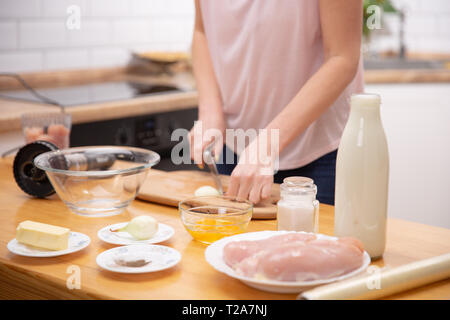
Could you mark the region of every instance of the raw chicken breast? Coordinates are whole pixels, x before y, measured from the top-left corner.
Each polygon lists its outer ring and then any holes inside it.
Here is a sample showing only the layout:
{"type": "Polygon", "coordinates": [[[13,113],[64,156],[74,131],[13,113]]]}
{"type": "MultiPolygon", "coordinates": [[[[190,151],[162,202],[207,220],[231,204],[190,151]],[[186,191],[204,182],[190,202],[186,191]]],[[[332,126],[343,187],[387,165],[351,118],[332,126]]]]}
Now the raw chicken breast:
{"type": "Polygon", "coordinates": [[[282,281],[308,281],[326,279],[346,274],[360,267],[363,262],[363,248],[361,242],[352,238],[343,238],[338,240],[316,240],[304,242],[295,242],[287,243],[277,246],[271,246],[243,259],[238,263],[234,265],[234,269],[238,274],[249,277],[263,278],[282,281]]]}
{"type": "Polygon", "coordinates": [[[287,234],[279,235],[271,237],[267,239],[250,241],[236,241],[228,243],[224,248],[223,254],[224,260],[226,264],[232,267],[236,264],[262,250],[274,247],[278,247],[284,244],[295,242],[300,242],[302,243],[316,239],[316,236],[311,234],[297,233],[289,233],[287,234]]]}

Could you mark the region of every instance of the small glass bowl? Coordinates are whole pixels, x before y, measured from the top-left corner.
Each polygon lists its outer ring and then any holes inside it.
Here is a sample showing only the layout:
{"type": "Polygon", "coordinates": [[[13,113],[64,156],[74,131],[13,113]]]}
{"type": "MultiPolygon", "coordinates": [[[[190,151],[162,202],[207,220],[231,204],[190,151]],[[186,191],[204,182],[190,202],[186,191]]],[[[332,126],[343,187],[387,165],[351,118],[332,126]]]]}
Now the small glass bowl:
{"type": "Polygon", "coordinates": [[[56,192],[63,202],[76,214],[94,217],[101,217],[119,214],[133,201],[145,179],[150,168],[159,162],[160,156],[155,152],[144,149],[128,147],[106,146],[93,146],[91,147],[79,147],[47,152],[37,156],[34,160],[34,164],[40,169],[45,171],[56,192]]]}
{"type": "Polygon", "coordinates": [[[45,112],[43,113],[27,113],[22,115],[21,120],[24,137],[27,144],[39,140],[44,140],[53,143],[60,149],[69,148],[72,119],[70,114],[59,112],[45,112]]]}
{"type": "Polygon", "coordinates": [[[179,203],[179,210],[182,222],[184,226],[194,239],[205,244],[210,244],[222,238],[233,235],[245,232],[251,219],[253,211],[253,206],[251,202],[232,197],[220,196],[202,196],[187,199],[179,203]]]}

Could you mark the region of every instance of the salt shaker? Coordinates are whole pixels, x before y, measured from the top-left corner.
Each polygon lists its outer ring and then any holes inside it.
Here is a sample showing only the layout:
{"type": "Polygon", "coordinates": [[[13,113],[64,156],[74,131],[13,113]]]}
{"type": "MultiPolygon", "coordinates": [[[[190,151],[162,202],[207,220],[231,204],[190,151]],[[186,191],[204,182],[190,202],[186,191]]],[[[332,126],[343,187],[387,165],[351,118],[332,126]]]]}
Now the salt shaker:
{"type": "Polygon", "coordinates": [[[318,232],[318,224],[319,202],[316,198],[317,188],[312,179],[304,177],[294,176],[292,177],[284,178],[282,185],[281,183],[280,199],[277,204],[277,218],[278,230],[295,231],[314,232],[318,232]]]}

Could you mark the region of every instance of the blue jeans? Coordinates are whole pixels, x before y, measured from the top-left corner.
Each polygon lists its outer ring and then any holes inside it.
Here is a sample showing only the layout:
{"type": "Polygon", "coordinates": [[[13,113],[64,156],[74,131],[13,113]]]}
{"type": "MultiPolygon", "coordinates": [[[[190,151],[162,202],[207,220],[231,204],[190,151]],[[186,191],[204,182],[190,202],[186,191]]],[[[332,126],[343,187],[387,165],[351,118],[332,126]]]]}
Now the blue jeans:
{"type": "MultiPolygon", "coordinates": [[[[292,176],[302,176],[312,178],[318,189],[317,198],[320,203],[334,205],[335,189],[335,176],[337,149],[304,166],[299,168],[278,171],[274,177],[274,183],[282,183],[284,178],[292,176]]],[[[234,160],[232,164],[226,164],[225,161],[219,161],[217,165],[219,173],[223,174],[230,175],[235,167],[238,159],[237,155],[233,153],[232,155],[234,160]]],[[[224,147],[221,157],[221,160],[225,152],[232,153],[230,149],[224,147]]]]}

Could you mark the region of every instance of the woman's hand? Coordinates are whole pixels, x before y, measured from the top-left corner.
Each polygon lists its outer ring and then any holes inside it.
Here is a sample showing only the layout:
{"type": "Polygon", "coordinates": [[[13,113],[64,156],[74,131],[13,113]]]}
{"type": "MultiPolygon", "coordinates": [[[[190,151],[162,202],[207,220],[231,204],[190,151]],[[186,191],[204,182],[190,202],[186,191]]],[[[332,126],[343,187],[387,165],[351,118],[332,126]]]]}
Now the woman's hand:
{"type": "Polygon", "coordinates": [[[217,113],[204,116],[194,123],[193,127],[189,133],[190,154],[192,159],[201,169],[203,166],[203,153],[205,149],[210,143],[214,142],[213,152],[217,162],[223,147],[225,131],[225,121],[223,112],[219,112],[217,113]]]}
{"type": "Polygon", "coordinates": [[[227,195],[250,200],[254,205],[261,201],[270,197],[274,176],[273,177],[274,169],[273,161],[271,156],[262,156],[257,147],[258,144],[255,138],[255,142],[251,143],[241,154],[237,165],[231,175],[230,183],[228,188],[227,195]]]}

